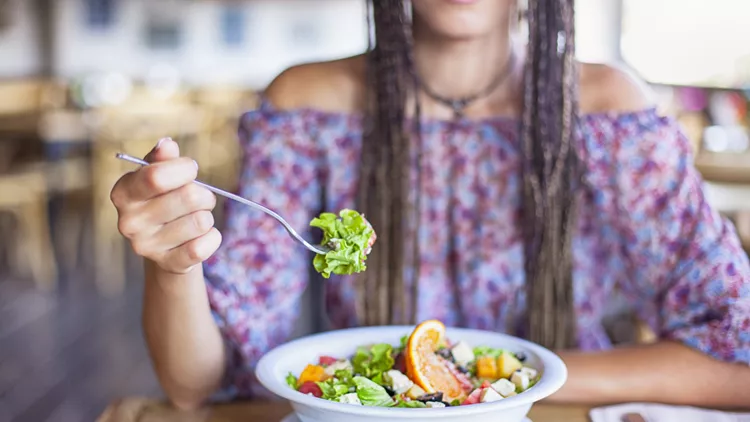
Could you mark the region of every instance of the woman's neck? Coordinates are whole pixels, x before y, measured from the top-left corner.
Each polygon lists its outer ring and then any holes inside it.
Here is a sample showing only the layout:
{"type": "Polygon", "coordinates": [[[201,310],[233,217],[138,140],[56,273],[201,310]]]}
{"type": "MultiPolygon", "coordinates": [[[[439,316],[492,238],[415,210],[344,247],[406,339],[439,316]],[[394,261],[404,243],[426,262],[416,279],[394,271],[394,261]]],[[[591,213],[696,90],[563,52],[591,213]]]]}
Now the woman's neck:
{"type": "MultiPolygon", "coordinates": [[[[468,108],[472,115],[482,115],[504,113],[514,113],[521,98],[522,58],[520,52],[508,29],[499,25],[498,30],[484,36],[471,39],[452,40],[437,36],[424,26],[414,23],[414,50],[415,66],[421,82],[427,89],[446,99],[458,99],[480,95],[468,108]],[[513,68],[507,69],[512,54],[516,60],[512,60],[513,68]],[[498,84],[498,78],[509,72],[498,84]],[[498,102],[505,103],[498,107],[498,102]],[[488,94],[487,89],[493,89],[488,94]]],[[[426,106],[427,114],[447,115],[451,112],[423,93],[419,97],[426,106]]]]}

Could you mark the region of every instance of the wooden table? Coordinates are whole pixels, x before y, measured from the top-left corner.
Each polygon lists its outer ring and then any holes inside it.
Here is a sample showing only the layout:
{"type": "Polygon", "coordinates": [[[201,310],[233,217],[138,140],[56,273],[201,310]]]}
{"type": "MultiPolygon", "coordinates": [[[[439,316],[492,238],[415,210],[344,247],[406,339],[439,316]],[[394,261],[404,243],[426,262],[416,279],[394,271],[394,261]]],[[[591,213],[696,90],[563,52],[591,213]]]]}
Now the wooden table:
{"type": "MultiPolygon", "coordinates": [[[[151,399],[137,398],[129,398],[112,403],[96,422],[243,422],[247,421],[260,422],[278,422],[292,411],[286,402],[240,402],[228,404],[213,405],[195,412],[178,412],[163,402],[151,399]]],[[[584,406],[563,406],[543,404],[538,404],[532,408],[529,417],[533,422],[588,422],[588,414],[589,408],[584,406]]]]}

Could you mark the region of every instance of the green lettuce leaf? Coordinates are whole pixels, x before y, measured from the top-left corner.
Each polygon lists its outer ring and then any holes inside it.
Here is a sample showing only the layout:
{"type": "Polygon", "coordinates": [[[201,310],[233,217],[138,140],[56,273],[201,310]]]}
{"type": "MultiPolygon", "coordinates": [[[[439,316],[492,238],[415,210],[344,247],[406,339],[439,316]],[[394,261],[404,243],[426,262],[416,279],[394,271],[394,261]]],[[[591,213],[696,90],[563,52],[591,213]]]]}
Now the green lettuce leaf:
{"type": "Polygon", "coordinates": [[[317,383],[321,390],[323,395],[322,398],[329,400],[336,400],[343,395],[349,393],[349,389],[346,385],[335,383],[331,383],[329,379],[328,381],[322,382],[317,382],[317,383]]]}
{"type": "Polygon", "coordinates": [[[313,262],[314,268],[327,279],[331,274],[346,275],[362,272],[366,270],[365,260],[369,241],[373,233],[373,229],[361,214],[353,210],[343,209],[338,216],[332,213],[324,213],[311,221],[310,226],[323,230],[323,238],[321,243],[332,247],[331,251],[324,255],[317,254],[313,262]]]}
{"type": "Polygon", "coordinates": [[[369,350],[363,347],[358,347],[351,361],[352,363],[354,373],[362,375],[367,377],[370,372],[369,365],[371,357],[369,350]]]}
{"type": "Polygon", "coordinates": [[[410,401],[406,401],[400,400],[396,405],[395,407],[404,408],[426,408],[426,404],[422,402],[414,400],[410,401]]]}
{"type": "Polygon", "coordinates": [[[341,369],[334,372],[334,378],[338,380],[349,387],[354,387],[354,384],[352,380],[353,376],[351,369],[341,369]]]}
{"type": "Polygon", "coordinates": [[[355,373],[373,380],[377,383],[383,384],[382,375],[383,373],[393,368],[395,362],[392,353],[392,345],[385,343],[372,345],[369,349],[363,347],[359,347],[352,359],[352,365],[355,373]]]}
{"type": "Polygon", "coordinates": [[[384,388],[376,383],[362,376],[356,376],[352,378],[356,388],[356,394],[364,406],[386,407],[393,407],[395,404],[393,400],[384,388]]]}
{"type": "Polygon", "coordinates": [[[399,346],[395,348],[394,348],[392,353],[394,356],[399,354],[400,353],[401,353],[406,349],[409,337],[409,335],[405,335],[400,338],[399,346]]]}
{"type": "Polygon", "coordinates": [[[496,358],[500,356],[506,350],[482,346],[479,347],[475,347],[473,350],[475,357],[488,356],[496,358]]]}
{"type": "Polygon", "coordinates": [[[286,377],[286,383],[291,387],[295,389],[297,389],[297,386],[298,382],[296,377],[290,372],[286,377]]]}
{"type": "Polygon", "coordinates": [[[353,381],[353,377],[350,370],[337,370],[333,377],[323,382],[318,382],[316,383],[321,389],[324,399],[335,401],[340,397],[350,392],[354,389],[355,385],[353,381]]]}

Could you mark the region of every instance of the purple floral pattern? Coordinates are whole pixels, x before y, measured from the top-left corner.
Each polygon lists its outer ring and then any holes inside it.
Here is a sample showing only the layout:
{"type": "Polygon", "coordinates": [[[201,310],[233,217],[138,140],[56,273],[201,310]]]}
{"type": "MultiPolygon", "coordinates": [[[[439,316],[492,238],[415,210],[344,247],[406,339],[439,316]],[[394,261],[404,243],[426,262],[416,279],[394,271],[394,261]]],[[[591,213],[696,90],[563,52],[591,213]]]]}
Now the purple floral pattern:
{"type": "MultiPolygon", "coordinates": [[[[677,340],[723,361],[750,363],[750,265],[732,225],[707,204],[686,138],[673,119],[659,116],[654,108],[635,112],[584,115],[579,126],[577,149],[587,169],[574,245],[574,277],[580,348],[590,351],[612,347],[602,327],[602,317],[613,295],[622,292],[661,338],[677,340]]],[[[440,318],[444,323],[524,335],[522,320],[527,305],[524,290],[523,252],[520,229],[520,179],[516,120],[500,117],[473,121],[449,122],[425,119],[423,126],[421,261],[420,285],[425,285],[418,300],[417,319],[440,318]]],[[[309,280],[311,258],[273,219],[230,201],[222,248],[204,265],[209,299],[217,322],[231,350],[226,380],[231,395],[250,396],[263,393],[252,374],[257,360],[271,348],[288,340],[298,316],[299,300],[309,280]]],[[[240,138],[244,151],[239,193],[276,209],[295,227],[304,228],[317,213],[354,206],[362,117],[307,109],[281,111],[264,101],[261,107],[241,117],[240,138]]],[[[335,328],[357,325],[350,277],[333,277],[325,283],[327,315],[335,328]]]]}

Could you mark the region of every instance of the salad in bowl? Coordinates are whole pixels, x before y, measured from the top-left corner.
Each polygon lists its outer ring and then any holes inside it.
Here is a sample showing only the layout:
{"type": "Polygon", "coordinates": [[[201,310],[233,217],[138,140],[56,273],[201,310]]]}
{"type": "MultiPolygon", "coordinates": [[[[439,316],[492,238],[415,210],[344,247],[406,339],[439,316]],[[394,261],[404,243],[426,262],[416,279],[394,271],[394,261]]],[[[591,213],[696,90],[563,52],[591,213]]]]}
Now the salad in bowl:
{"type": "Polygon", "coordinates": [[[492,402],[517,395],[533,387],[539,377],[538,370],[522,363],[527,359],[523,353],[483,346],[472,348],[465,340],[453,344],[445,335],[445,327],[440,321],[431,320],[420,324],[411,335],[402,337],[399,347],[384,343],[360,346],[351,357],[320,356],[316,363],[307,365],[298,377],[291,373],[287,374],[287,382],[291,388],[303,393],[327,400],[354,405],[414,408],[436,408],[492,402]]]}
{"type": "Polygon", "coordinates": [[[369,327],[335,331],[302,338],[276,348],[262,358],[256,371],[259,381],[271,392],[290,401],[298,418],[303,422],[374,421],[426,421],[436,419],[443,421],[497,421],[522,422],[533,403],[552,394],[562,386],[567,376],[563,362],[551,351],[527,341],[502,334],[470,329],[447,328],[438,320],[428,320],[415,327],[369,327]]]}

